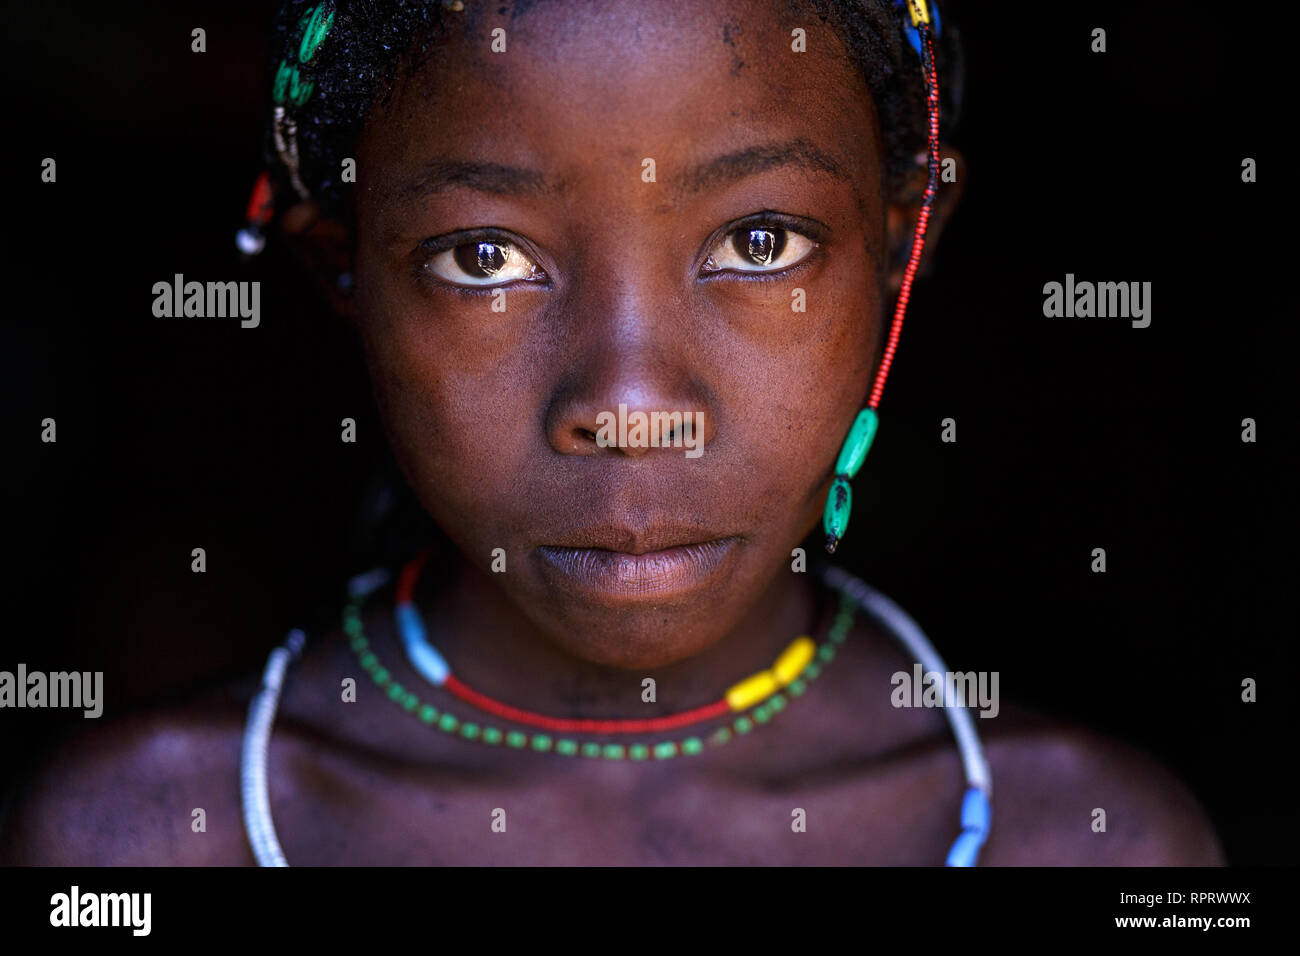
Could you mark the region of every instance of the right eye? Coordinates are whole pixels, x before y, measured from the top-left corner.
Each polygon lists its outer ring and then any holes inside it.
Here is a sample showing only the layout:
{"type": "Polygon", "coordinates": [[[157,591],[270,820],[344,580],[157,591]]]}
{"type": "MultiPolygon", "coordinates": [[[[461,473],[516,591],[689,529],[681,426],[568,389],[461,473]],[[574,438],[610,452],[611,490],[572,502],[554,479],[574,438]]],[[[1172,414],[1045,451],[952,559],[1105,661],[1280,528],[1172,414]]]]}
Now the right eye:
{"type": "Polygon", "coordinates": [[[496,286],[518,281],[537,281],[545,279],[545,274],[518,246],[502,240],[481,239],[462,243],[435,253],[428,259],[425,268],[444,281],[461,286],[496,286]]]}

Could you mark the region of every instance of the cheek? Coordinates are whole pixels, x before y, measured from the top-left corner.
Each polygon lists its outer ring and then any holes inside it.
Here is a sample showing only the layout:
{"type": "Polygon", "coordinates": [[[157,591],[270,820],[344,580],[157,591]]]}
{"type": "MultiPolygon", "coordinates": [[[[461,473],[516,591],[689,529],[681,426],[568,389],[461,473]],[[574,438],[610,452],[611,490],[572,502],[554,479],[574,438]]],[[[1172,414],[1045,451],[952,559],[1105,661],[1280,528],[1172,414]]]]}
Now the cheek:
{"type": "Polygon", "coordinates": [[[883,331],[879,279],[866,252],[848,256],[842,252],[830,258],[823,270],[794,282],[772,284],[772,290],[759,300],[751,299],[737,315],[751,317],[750,329],[762,329],[762,337],[748,339],[743,350],[719,363],[718,374],[729,382],[727,411],[737,419],[732,429],[741,444],[739,470],[761,495],[764,509],[791,508],[821,487],[854,417],[865,402],[874,365],[872,359],[883,331]],[[795,311],[797,289],[802,289],[804,312],[795,311]]]}
{"type": "Polygon", "coordinates": [[[506,327],[500,315],[490,312],[491,298],[475,298],[454,311],[430,309],[428,302],[378,278],[360,300],[360,332],[375,396],[393,453],[423,504],[453,538],[456,526],[491,513],[492,503],[508,496],[512,480],[524,472],[537,450],[534,436],[538,398],[527,375],[531,359],[518,342],[493,334],[493,322],[503,331],[506,327]],[[476,325],[479,335],[468,335],[464,326],[476,325]]]}

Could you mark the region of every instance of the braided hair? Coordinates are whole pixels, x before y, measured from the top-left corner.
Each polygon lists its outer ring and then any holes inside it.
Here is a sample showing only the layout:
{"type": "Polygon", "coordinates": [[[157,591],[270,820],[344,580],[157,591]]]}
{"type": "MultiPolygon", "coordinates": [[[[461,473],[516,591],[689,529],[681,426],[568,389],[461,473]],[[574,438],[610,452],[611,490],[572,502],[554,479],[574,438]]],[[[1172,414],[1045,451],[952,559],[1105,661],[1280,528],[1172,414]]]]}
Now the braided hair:
{"type": "MultiPolygon", "coordinates": [[[[285,0],[274,20],[267,67],[268,123],[266,142],[267,170],[250,205],[250,219],[259,225],[296,200],[311,198],[331,217],[347,223],[351,217],[341,176],[342,159],[353,155],[367,113],[390,96],[400,71],[414,74],[445,26],[459,18],[474,18],[483,12],[476,0],[285,0]]],[[[897,0],[784,0],[791,22],[811,14],[835,31],[865,78],[874,99],[883,132],[886,188],[896,191],[926,146],[925,84],[917,57],[908,48],[904,30],[906,14],[897,0]]],[[[937,39],[945,135],[955,121],[961,100],[961,51],[957,30],[946,22],[937,39]]],[[[513,15],[518,16],[545,0],[514,0],[513,15]]]]}

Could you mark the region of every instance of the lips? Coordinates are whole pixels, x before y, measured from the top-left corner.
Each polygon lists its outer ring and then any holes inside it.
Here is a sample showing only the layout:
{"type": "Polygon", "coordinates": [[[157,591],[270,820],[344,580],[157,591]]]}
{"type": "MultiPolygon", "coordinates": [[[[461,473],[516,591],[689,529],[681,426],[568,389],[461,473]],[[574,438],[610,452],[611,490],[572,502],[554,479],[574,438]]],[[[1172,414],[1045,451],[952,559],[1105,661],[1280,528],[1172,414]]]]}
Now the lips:
{"type": "Polygon", "coordinates": [[[536,550],[544,576],[556,587],[595,603],[617,605],[679,600],[706,589],[712,581],[720,579],[738,550],[739,538],[734,536],[706,537],[707,532],[662,526],[638,531],[613,527],[595,528],[565,536],[562,544],[540,546],[536,550]]]}

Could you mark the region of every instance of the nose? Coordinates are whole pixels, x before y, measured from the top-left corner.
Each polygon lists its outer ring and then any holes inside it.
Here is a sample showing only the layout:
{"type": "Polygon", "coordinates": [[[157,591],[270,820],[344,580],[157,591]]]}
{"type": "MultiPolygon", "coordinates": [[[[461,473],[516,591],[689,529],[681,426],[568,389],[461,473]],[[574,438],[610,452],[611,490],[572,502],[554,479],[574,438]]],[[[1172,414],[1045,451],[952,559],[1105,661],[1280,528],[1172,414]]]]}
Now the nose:
{"type": "Polygon", "coordinates": [[[605,454],[637,459],[652,451],[676,449],[676,453],[698,458],[716,433],[716,420],[702,402],[667,398],[668,392],[639,387],[643,383],[611,382],[608,386],[595,389],[580,388],[553,403],[547,417],[547,439],[552,448],[563,454],[585,456],[605,454]],[[597,394],[608,397],[596,399],[597,394]]]}
{"type": "Polygon", "coordinates": [[[654,452],[700,457],[717,432],[716,406],[705,381],[706,372],[698,353],[698,342],[691,337],[684,303],[650,305],[651,297],[626,288],[594,292],[568,304],[569,314],[589,317],[576,324],[571,341],[577,346],[551,394],[544,421],[547,441],[559,454],[585,456],[605,455],[638,458],[654,452]]]}

